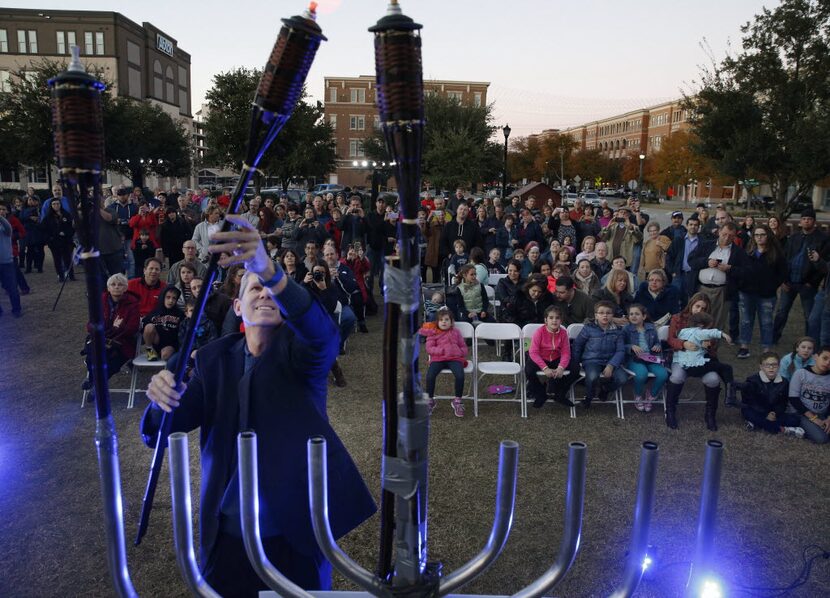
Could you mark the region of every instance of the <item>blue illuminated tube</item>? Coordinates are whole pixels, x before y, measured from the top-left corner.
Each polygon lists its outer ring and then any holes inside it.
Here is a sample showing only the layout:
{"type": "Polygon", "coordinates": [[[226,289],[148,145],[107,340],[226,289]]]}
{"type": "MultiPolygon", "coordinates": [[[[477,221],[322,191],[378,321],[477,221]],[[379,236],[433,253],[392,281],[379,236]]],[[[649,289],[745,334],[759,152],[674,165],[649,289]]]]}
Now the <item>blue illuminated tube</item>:
{"type": "Polygon", "coordinates": [[[541,576],[530,585],[513,595],[513,598],[537,598],[556,587],[562,580],[572,565],[577,553],[580,541],[585,489],[585,477],[587,453],[587,444],[580,442],[570,442],[569,447],[569,456],[565,512],[565,524],[559,552],[553,565],[541,576]]]}
{"type": "Polygon", "coordinates": [[[628,558],[622,582],[610,597],[615,598],[626,598],[632,595],[638,586],[644,573],[652,561],[647,553],[648,547],[648,538],[651,514],[653,509],[658,456],[658,447],[656,443],[647,441],[642,444],[640,465],[631,541],[628,558]]]}
{"type": "Polygon", "coordinates": [[[690,595],[702,598],[719,598],[722,594],[719,583],[710,578],[711,574],[711,556],[717,522],[717,509],[723,457],[723,442],[710,439],[707,443],[701,494],[696,548],[687,585],[687,589],[690,595]]]}
{"type": "Polygon", "coordinates": [[[169,460],[174,536],[177,562],[183,578],[191,594],[205,598],[221,598],[219,594],[207,583],[197,566],[192,538],[192,534],[189,449],[187,433],[178,432],[169,435],[169,460]]]}

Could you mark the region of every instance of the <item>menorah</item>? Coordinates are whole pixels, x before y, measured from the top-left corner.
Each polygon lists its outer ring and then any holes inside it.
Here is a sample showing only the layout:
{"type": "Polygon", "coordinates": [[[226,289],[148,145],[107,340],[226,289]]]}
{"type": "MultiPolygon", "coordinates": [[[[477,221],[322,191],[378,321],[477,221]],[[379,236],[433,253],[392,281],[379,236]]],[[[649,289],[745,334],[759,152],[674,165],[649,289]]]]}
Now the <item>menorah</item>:
{"type": "MultiPolygon", "coordinates": [[[[378,109],[388,151],[394,161],[400,197],[397,255],[390,259],[384,274],[385,315],[383,393],[383,449],[378,570],[371,572],[352,560],[337,544],[329,524],[326,439],[312,436],[307,443],[308,491],[312,528],[319,547],[334,568],[368,595],[384,597],[426,597],[451,595],[484,573],[497,559],[508,539],[514,517],[519,445],[507,439],[500,444],[494,519],[484,548],[456,570],[445,574],[437,564],[428,562],[427,524],[429,417],[426,398],[419,386],[417,337],[420,288],[417,230],[424,120],[420,25],[401,13],[397,0],[392,0],[385,15],[374,26],[378,109]],[[398,371],[404,372],[399,389],[398,371]]],[[[97,245],[97,223],[103,155],[103,130],[100,96],[103,85],[85,73],[76,53],[68,70],[51,81],[56,153],[66,194],[80,202],[79,234],[86,270],[92,338],[93,381],[98,417],[96,436],[107,539],[108,566],[118,596],[136,596],[126,556],[116,435],[108,394],[97,245]]],[[[285,20],[253,103],[249,153],[232,204],[235,211],[260,158],[290,116],[322,37],[313,5],[305,15],[285,20]]],[[[142,515],[139,538],[145,531],[165,444],[169,445],[173,524],[177,563],[188,589],[198,596],[218,597],[199,571],[193,544],[188,439],[184,433],[167,434],[162,424],[142,515]]],[[[240,521],[245,549],[254,571],[280,596],[307,597],[323,594],[305,591],[287,578],[267,559],[260,532],[256,433],[247,430],[238,435],[240,521]]],[[[582,531],[587,444],[573,441],[568,446],[564,525],[560,546],[549,568],[533,582],[512,595],[523,598],[538,597],[556,588],[567,575],[578,554],[582,531]]],[[[612,596],[632,596],[650,563],[648,540],[657,471],[658,447],[654,442],[642,443],[630,546],[622,579],[612,596]]],[[[711,570],[710,554],[714,541],[723,445],[712,439],[707,444],[695,554],[688,584],[689,590],[699,596],[711,570]]],[[[199,298],[194,324],[204,307],[207,284],[199,298]]],[[[190,352],[193,330],[189,330],[185,354],[190,352]]]]}

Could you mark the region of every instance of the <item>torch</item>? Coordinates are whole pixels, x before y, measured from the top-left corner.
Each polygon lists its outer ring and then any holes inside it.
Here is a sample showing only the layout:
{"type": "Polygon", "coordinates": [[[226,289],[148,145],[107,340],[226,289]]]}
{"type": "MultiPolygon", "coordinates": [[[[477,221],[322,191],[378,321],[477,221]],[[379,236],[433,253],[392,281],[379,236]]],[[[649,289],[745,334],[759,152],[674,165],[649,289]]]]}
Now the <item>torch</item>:
{"type": "Polygon", "coordinates": [[[376,88],[380,123],[389,153],[394,162],[402,215],[398,223],[398,255],[385,267],[384,280],[385,309],[383,374],[384,448],[382,479],[380,549],[377,574],[388,582],[392,573],[392,548],[394,536],[396,547],[395,585],[410,585],[421,581],[426,565],[426,520],[428,416],[418,383],[418,346],[417,339],[420,280],[417,215],[419,200],[424,121],[420,26],[402,13],[396,0],[391,0],[387,14],[369,29],[375,36],[376,88]],[[397,371],[399,365],[403,373],[399,402],[397,371]]]}
{"type": "Polygon", "coordinates": [[[79,59],[79,48],[73,45],[71,63],[66,71],[49,80],[55,153],[64,192],[73,206],[80,204],[80,209],[76,214],[76,228],[80,243],[79,257],[84,263],[91,337],[90,359],[96,407],[96,442],[107,539],[107,563],[118,595],[133,597],[136,593],[130,578],[126,555],[116,429],[111,413],[106,357],[105,321],[103,315],[100,253],[97,247],[101,202],[101,179],[104,163],[104,136],[101,92],[105,86],[100,81],[86,73],[79,59]]]}
{"type": "MultiPolygon", "coordinates": [[[[262,75],[252,104],[250,130],[246,158],[242,165],[242,171],[233,193],[228,213],[237,213],[245,192],[263,156],[291,115],[302,91],[305,80],[321,41],[326,39],[316,21],[316,2],[312,2],[304,15],[282,20],[283,24],[262,75]]],[[[150,513],[172,422],[172,416],[164,412],[157,437],[147,486],[144,497],[135,544],[139,544],[148,527],[150,513]]],[[[219,256],[213,253],[206,273],[202,288],[197,298],[193,316],[190,320],[185,338],[181,345],[181,354],[186,356],[191,353],[197,327],[218,269],[219,256]]],[[[177,385],[182,383],[188,359],[180,359],[174,374],[177,385]]],[[[229,231],[231,224],[226,220],[222,231],[229,231]]]]}

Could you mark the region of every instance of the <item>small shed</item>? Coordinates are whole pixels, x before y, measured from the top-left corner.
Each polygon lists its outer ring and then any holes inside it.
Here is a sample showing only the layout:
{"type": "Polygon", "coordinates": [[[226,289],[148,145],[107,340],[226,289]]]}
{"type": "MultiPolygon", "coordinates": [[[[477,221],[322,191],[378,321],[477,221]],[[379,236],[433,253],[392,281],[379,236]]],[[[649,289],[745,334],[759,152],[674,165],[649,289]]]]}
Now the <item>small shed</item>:
{"type": "Polygon", "coordinates": [[[510,194],[510,198],[519,196],[523,205],[529,196],[533,195],[536,199],[536,205],[538,209],[547,203],[549,199],[553,199],[554,207],[560,207],[562,202],[562,197],[560,193],[548,185],[542,182],[531,182],[510,194]]]}

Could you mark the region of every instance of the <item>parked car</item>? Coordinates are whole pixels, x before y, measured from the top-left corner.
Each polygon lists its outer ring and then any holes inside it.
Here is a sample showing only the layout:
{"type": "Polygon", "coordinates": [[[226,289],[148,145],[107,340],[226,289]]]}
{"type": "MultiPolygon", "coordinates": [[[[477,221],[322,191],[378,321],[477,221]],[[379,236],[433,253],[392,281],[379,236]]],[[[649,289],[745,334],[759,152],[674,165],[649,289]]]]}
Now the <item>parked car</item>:
{"type": "Polygon", "coordinates": [[[315,194],[336,193],[344,189],[344,185],[334,184],[318,184],[312,188],[311,192],[315,194]]]}
{"type": "Polygon", "coordinates": [[[579,200],[579,195],[576,193],[565,193],[564,204],[567,207],[572,207],[575,203],[578,198],[579,200]]]}
{"type": "Polygon", "coordinates": [[[590,205],[594,207],[599,207],[601,202],[599,194],[595,192],[591,191],[592,192],[587,192],[583,194],[582,200],[586,205],[590,205]]]}
{"type": "Polygon", "coordinates": [[[262,188],[259,193],[263,197],[267,197],[280,198],[285,193],[288,197],[290,203],[299,203],[303,201],[305,196],[305,191],[301,189],[289,189],[284,192],[282,186],[262,188]]]}

